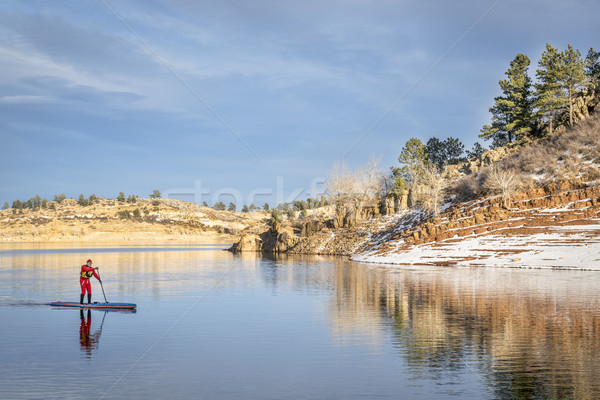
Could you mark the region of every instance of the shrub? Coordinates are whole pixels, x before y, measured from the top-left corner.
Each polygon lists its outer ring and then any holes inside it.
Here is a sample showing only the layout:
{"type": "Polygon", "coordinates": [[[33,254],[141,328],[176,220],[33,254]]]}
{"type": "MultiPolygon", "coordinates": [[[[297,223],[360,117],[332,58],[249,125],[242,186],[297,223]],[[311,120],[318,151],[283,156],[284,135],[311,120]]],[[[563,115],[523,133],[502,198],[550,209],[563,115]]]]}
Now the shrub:
{"type": "Polygon", "coordinates": [[[84,206],[84,207],[89,205],[89,201],[86,199],[85,198],[83,194],[80,194],[78,201],[78,203],[80,206],[84,206]]]}
{"type": "Polygon", "coordinates": [[[120,211],[116,214],[122,219],[131,219],[132,216],[129,210],[121,210],[123,211],[120,211]]]}
{"type": "Polygon", "coordinates": [[[283,220],[282,219],[280,212],[278,211],[280,210],[275,209],[271,210],[271,214],[270,223],[272,224],[276,222],[279,223],[283,220]]]}

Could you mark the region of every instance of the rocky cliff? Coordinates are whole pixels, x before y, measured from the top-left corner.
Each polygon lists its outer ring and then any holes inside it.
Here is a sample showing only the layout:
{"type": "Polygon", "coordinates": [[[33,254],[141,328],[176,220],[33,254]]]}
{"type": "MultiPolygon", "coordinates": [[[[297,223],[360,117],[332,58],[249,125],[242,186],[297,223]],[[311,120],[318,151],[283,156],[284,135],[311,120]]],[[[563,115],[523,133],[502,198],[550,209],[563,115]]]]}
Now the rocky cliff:
{"type": "Polygon", "coordinates": [[[290,253],[343,255],[359,261],[405,264],[443,264],[488,265],[496,263],[503,265],[568,268],[600,268],[600,115],[586,118],[598,103],[598,96],[582,100],[576,115],[578,120],[586,120],[572,130],[559,130],[553,135],[537,142],[523,142],[487,152],[481,156],[445,170],[456,195],[449,199],[442,213],[433,218],[418,208],[408,209],[405,197],[385,199],[378,209],[365,211],[361,222],[354,224],[335,219],[307,221],[295,226],[276,226],[263,233],[242,232],[242,240],[230,250],[236,251],[285,252],[290,253]],[[500,196],[492,195],[481,188],[489,167],[494,164],[520,173],[523,189],[512,196],[507,205],[500,196]],[[461,190],[460,185],[470,186],[467,196],[471,199],[462,202],[456,192],[461,190]],[[570,249],[576,250],[580,257],[569,257],[570,249]]]}

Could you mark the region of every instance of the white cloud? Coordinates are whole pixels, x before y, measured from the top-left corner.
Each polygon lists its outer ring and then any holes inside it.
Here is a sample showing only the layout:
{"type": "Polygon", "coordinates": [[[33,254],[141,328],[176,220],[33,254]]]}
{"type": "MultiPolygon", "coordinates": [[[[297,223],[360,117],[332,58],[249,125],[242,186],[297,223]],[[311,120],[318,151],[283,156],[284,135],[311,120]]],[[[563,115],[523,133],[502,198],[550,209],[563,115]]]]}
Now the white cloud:
{"type": "Polygon", "coordinates": [[[6,96],[0,97],[0,104],[12,104],[33,103],[47,103],[54,102],[58,99],[50,96],[36,95],[17,95],[15,96],[6,96]]]}

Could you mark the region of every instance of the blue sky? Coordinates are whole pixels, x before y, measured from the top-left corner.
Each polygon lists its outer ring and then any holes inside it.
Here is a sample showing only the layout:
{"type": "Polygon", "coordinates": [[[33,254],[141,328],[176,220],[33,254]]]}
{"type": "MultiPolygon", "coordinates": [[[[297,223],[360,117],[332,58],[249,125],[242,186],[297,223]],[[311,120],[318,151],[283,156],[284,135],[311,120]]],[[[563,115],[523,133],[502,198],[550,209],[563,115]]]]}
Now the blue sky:
{"type": "Polygon", "coordinates": [[[459,137],[469,149],[490,117],[488,110],[499,91],[498,82],[518,52],[531,57],[530,75],[534,78],[537,61],[547,42],[562,50],[570,43],[585,55],[590,47],[600,49],[600,3],[595,0],[389,1],[338,0],[322,1],[199,1],[171,0],[17,1],[3,0],[0,4],[0,204],[39,195],[51,199],[60,192],[76,199],[80,194],[114,198],[121,192],[145,197],[155,189],[171,196],[199,201],[262,205],[309,197],[322,190],[322,181],[334,163],[344,158],[351,167],[365,163],[371,156],[381,157],[382,169],[396,164],[401,148],[410,137],[459,137]]]}

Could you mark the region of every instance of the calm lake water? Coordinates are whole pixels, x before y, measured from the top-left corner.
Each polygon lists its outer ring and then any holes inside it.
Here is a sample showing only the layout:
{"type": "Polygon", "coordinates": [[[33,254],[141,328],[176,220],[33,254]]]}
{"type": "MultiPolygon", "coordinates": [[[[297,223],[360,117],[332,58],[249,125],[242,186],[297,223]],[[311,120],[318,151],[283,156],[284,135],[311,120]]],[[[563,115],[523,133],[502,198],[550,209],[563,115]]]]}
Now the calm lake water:
{"type": "MultiPolygon", "coordinates": [[[[341,258],[237,256],[225,251],[222,244],[168,244],[160,245],[102,244],[96,245],[0,244],[0,399],[381,399],[600,399],[600,272],[465,268],[396,267],[355,264],[341,258]],[[54,300],[79,301],[79,266],[90,257],[99,268],[108,301],[138,303],[136,313],[53,309],[47,304],[54,300]]],[[[104,301],[99,283],[93,279],[93,301],[104,301]]]]}

